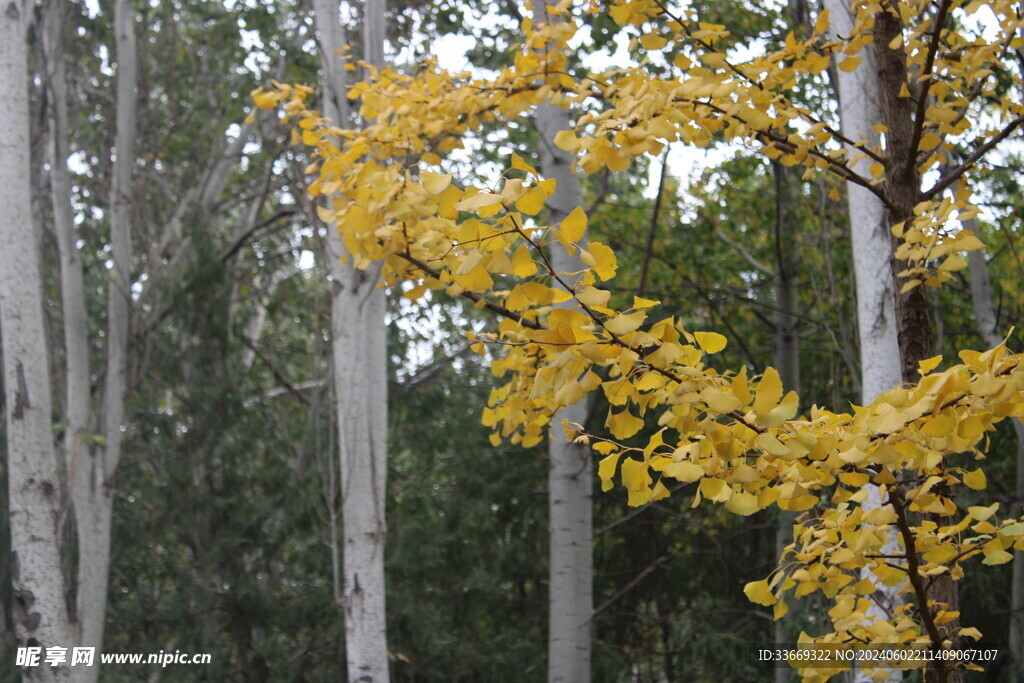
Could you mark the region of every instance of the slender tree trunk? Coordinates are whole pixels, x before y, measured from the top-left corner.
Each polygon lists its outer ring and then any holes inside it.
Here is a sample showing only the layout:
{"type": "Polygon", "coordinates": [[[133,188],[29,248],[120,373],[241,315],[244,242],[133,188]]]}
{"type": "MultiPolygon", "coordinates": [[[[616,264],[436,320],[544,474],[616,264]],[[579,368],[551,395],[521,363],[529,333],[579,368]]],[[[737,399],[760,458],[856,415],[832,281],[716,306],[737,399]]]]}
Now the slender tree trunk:
{"type": "MultiPolygon", "coordinates": [[[[83,269],[72,218],[71,187],[67,165],[69,155],[67,90],[64,59],[63,3],[52,0],[45,7],[42,35],[50,101],[49,119],[50,131],[50,183],[55,230],[60,258],[60,272],[65,354],[64,457],[67,484],[74,502],[74,513],[77,526],[94,512],[89,501],[81,499],[83,492],[89,492],[96,454],[86,441],[86,436],[94,432],[91,407],[89,355],[83,269]]],[[[100,642],[81,638],[94,638],[97,622],[102,625],[104,604],[97,606],[91,591],[99,589],[95,575],[86,577],[94,568],[79,566],[76,573],[78,584],[75,591],[78,637],[83,645],[100,646],[100,642]]],[[[79,557],[87,556],[93,559],[97,552],[92,528],[79,531],[79,557]]],[[[87,673],[85,669],[76,670],[76,676],[95,681],[99,666],[94,666],[95,672],[87,673]]],[[[104,600],[106,583],[104,578],[102,589],[104,600]]]]}
{"type": "MultiPolygon", "coordinates": [[[[895,287],[891,265],[892,239],[884,205],[871,191],[853,183],[847,183],[847,192],[855,278],[861,369],[862,404],[867,405],[880,393],[900,384],[902,378],[900,350],[896,312],[895,287]]],[[[862,61],[853,72],[839,70],[837,83],[842,131],[847,138],[875,147],[880,142],[873,128],[880,120],[877,76],[874,51],[868,47],[861,53],[862,61]]],[[[849,0],[824,0],[824,7],[829,10],[830,32],[838,36],[851,36],[854,24],[849,0]]],[[[897,587],[886,587],[870,572],[865,573],[877,587],[869,616],[883,619],[898,602],[897,587]]],[[[883,504],[877,485],[867,484],[868,498],[863,507],[872,508],[883,504]]],[[[864,157],[851,167],[859,175],[870,178],[870,162],[864,157]]],[[[883,552],[897,553],[901,551],[896,535],[892,531],[883,552]]],[[[854,675],[856,681],[871,681],[872,670],[857,669],[854,675]]],[[[889,669],[888,680],[899,680],[902,676],[899,671],[889,669]]]]}
{"type": "MultiPolygon", "coordinates": [[[[549,514],[550,518],[549,681],[583,682],[590,680],[592,597],[592,499],[593,477],[590,449],[584,445],[570,443],[565,437],[563,420],[583,425],[587,417],[586,400],[562,408],[553,418],[549,433],[549,514]]],[[[571,128],[567,110],[545,104],[537,109],[536,118],[541,150],[541,165],[544,175],[557,181],[556,192],[548,201],[548,222],[553,225],[564,219],[572,209],[581,205],[582,197],[579,181],[571,170],[572,158],[551,143],[556,132],[571,128]]],[[[556,272],[576,272],[585,266],[577,257],[570,257],[559,245],[552,249],[551,261],[556,272]]]]}
{"type": "MultiPolygon", "coordinates": [[[[978,332],[985,344],[991,348],[1001,343],[1003,339],[998,326],[985,252],[979,250],[968,252],[969,273],[973,312],[978,332]]],[[[1024,553],[1017,551],[1013,562],[1011,592],[1011,613],[1009,646],[1012,662],[1012,679],[1024,680],[1024,553]]],[[[1019,508],[1011,514],[1024,514],[1020,506],[1024,498],[1024,421],[1017,417],[1012,423],[1017,441],[1015,496],[1019,508]]],[[[982,238],[975,219],[964,221],[964,226],[982,238]]]]}
{"type": "MultiPolygon", "coordinates": [[[[795,248],[796,210],[796,195],[795,191],[796,175],[780,163],[773,161],[772,166],[775,185],[776,216],[775,221],[775,267],[774,276],[775,308],[773,312],[773,333],[774,363],[785,389],[800,392],[799,344],[797,329],[799,322],[797,315],[798,289],[796,277],[797,262],[795,248]]],[[[781,557],[784,549],[792,541],[792,526],[796,517],[795,513],[779,510],[779,517],[776,528],[775,548],[777,557],[781,557]]],[[[788,645],[783,622],[779,618],[775,623],[775,641],[781,648],[788,645]]],[[[789,679],[789,668],[778,667],[775,671],[776,683],[783,683],[789,679]]]]}
{"type": "MultiPolygon", "coordinates": [[[[83,646],[102,648],[110,561],[110,541],[113,499],[113,480],[123,446],[127,384],[127,362],[131,297],[131,178],[134,166],[137,111],[137,62],[134,29],[135,14],[130,0],[118,0],[115,5],[114,25],[117,66],[115,144],[109,213],[112,268],[108,284],[105,382],[100,423],[104,443],[87,448],[72,448],[74,475],[71,481],[79,548],[77,604],[83,646]]],[[[99,666],[85,669],[86,680],[98,680],[99,666]]]]}
{"type": "MultiPolygon", "coordinates": [[[[582,425],[587,419],[587,405],[585,400],[563,408],[552,419],[549,434],[549,503],[550,549],[548,680],[552,682],[583,683],[591,679],[591,621],[593,617],[592,573],[593,569],[593,516],[592,507],[593,473],[589,446],[569,442],[565,437],[564,420],[582,425]]],[[[548,223],[554,226],[583,203],[581,185],[572,168],[574,157],[555,146],[553,140],[557,132],[572,128],[568,111],[556,106],[544,105],[537,108],[535,122],[539,140],[541,168],[545,176],[556,180],[556,191],[548,202],[548,223]]],[[[552,250],[551,259],[555,272],[575,272],[585,268],[581,261],[556,245],[552,250]]],[[[538,3],[535,14],[538,22],[551,22],[544,4],[538,3]]]]}
{"type": "MultiPolygon", "coordinates": [[[[6,214],[0,225],[0,328],[2,336],[7,436],[7,461],[15,627],[19,647],[69,647],[74,644],[63,566],[63,526],[66,501],[59,463],[53,444],[50,383],[43,316],[41,265],[36,242],[37,228],[31,219],[28,94],[25,32],[29,6],[14,0],[8,0],[0,5],[0,98],[0,202],[6,214]]],[[[22,670],[27,680],[70,680],[70,668],[43,666],[22,670]]]]}
{"type": "MultiPolygon", "coordinates": [[[[343,588],[348,676],[350,681],[387,681],[389,674],[386,633],[384,554],[386,532],[385,509],[387,453],[386,299],[384,290],[377,288],[380,267],[367,271],[357,270],[351,263],[341,264],[344,253],[335,225],[328,225],[331,277],[334,378],[337,403],[343,530],[343,588]]],[[[325,82],[325,115],[343,125],[347,118],[344,73],[337,51],[345,44],[336,2],[314,1],[325,82]]],[[[384,19],[384,0],[366,0],[364,16],[364,57],[371,65],[383,65],[384,19]]]]}

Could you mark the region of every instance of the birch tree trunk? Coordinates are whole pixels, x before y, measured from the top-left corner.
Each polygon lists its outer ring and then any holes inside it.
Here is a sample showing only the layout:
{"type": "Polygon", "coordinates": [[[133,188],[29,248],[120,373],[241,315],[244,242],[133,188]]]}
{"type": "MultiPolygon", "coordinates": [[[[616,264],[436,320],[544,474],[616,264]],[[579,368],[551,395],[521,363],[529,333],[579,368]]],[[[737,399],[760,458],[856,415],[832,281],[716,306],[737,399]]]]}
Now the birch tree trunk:
{"type": "MultiPolygon", "coordinates": [[[[969,273],[973,312],[978,332],[985,344],[991,348],[1001,343],[1003,339],[998,326],[985,252],[979,250],[968,252],[969,273]]],[[[1011,586],[1011,614],[1009,643],[1012,665],[1012,678],[1024,681],[1024,554],[1017,550],[1013,564],[1011,586]]],[[[1012,423],[1017,441],[1015,495],[1017,501],[1024,500],[1024,421],[1017,417],[1012,423]]],[[[964,220],[964,226],[981,238],[980,230],[975,219],[964,220]]],[[[1022,514],[1019,510],[1013,514],[1022,514]]]]}
{"type": "MultiPolygon", "coordinates": [[[[901,361],[896,314],[895,287],[891,264],[892,240],[884,205],[870,190],[854,183],[847,183],[847,195],[854,267],[861,368],[862,405],[867,405],[880,393],[900,384],[902,380],[901,361]]],[[[863,60],[853,72],[837,70],[837,82],[842,133],[852,141],[864,140],[868,146],[877,147],[879,139],[873,128],[879,121],[878,82],[873,51],[867,47],[861,54],[863,60]]],[[[829,11],[830,33],[835,36],[850,36],[854,27],[850,0],[824,0],[824,7],[829,11]]],[[[888,611],[898,603],[897,587],[886,587],[870,572],[865,574],[877,586],[869,616],[885,618],[888,611]]],[[[882,505],[880,492],[876,484],[867,484],[868,500],[863,507],[869,509],[882,505]]],[[[870,179],[870,160],[863,158],[852,165],[852,171],[870,179]]],[[[895,532],[891,532],[883,552],[897,553],[901,551],[895,532]]],[[[854,674],[854,681],[871,681],[872,670],[857,669],[854,674]]],[[[903,678],[899,671],[889,669],[887,680],[894,681],[903,678]]]]}
{"type": "MultiPolygon", "coordinates": [[[[127,362],[131,297],[131,242],[130,191],[134,166],[137,111],[137,62],[134,29],[135,15],[130,0],[118,0],[115,5],[114,25],[117,66],[115,144],[109,213],[112,268],[108,284],[105,382],[99,423],[104,442],[84,449],[74,440],[69,455],[69,470],[78,539],[77,609],[83,646],[102,648],[110,559],[110,540],[113,502],[113,479],[123,447],[127,382],[127,362]]],[[[83,669],[84,681],[98,680],[99,666],[83,669]]]]}
{"type": "MultiPolygon", "coordinates": [[[[43,315],[41,264],[36,239],[37,228],[31,218],[28,93],[25,32],[29,7],[15,0],[5,1],[0,14],[0,108],[0,202],[6,213],[0,224],[0,328],[2,336],[7,437],[7,459],[14,620],[19,647],[71,647],[74,643],[63,568],[63,525],[67,500],[53,440],[50,385],[43,315]]],[[[70,668],[42,666],[23,670],[26,680],[70,680],[70,668]]]]}
{"type": "MultiPolygon", "coordinates": [[[[387,681],[389,676],[386,634],[384,555],[386,531],[385,510],[387,443],[386,299],[384,290],[377,288],[380,267],[367,271],[357,270],[351,263],[341,264],[345,254],[333,223],[327,226],[331,277],[334,382],[337,407],[343,537],[343,598],[348,676],[350,681],[387,681]]],[[[325,115],[342,125],[348,117],[344,73],[338,52],[345,43],[336,1],[314,0],[325,84],[325,115]]],[[[383,65],[384,0],[366,0],[364,7],[364,60],[373,65],[383,65]]]]}
{"type": "MultiPolygon", "coordinates": [[[[561,409],[552,419],[549,431],[549,507],[550,547],[548,680],[581,683],[589,681],[591,673],[591,621],[593,616],[592,573],[593,516],[592,507],[593,473],[589,446],[568,442],[562,422],[585,423],[588,410],[584,400],[561,409]]],[[[536,110],[535,124],[538,135],[541,167],[544,177],[556,179],[556,191],[548,201],[548,223],[554,225],[560,222],[574,209],[582,204],[582,187],[572,168],[573,155],[557,148],[553,141],[558,132],[572,128],[568,111],[557,106],[543,105],[536,110]]],[[[586,267],[578,257],[568,255],[563,248],[556,245],[551,252],[551,260],[556,273],[575,272],[586,267]]],[[[535,15],[538,23],[551,21],[545,4],[538,3],[535,15]]],[[[557,306],[573,306],[570,301],[557,306]]]]}
{"type": "MultiPolygon", "coordinates": [[[[549,652],[548,681],[582,682],[590,680],[592,597],[592,541],[593,537],[592,504],[593,473],[589,446],[569,442],[565,437],[564,420],[582,425],[587,421],[587,402],[583,400],[559,410],[552,420],[549,432],[549,508],[550,542],[549,652]]],[[[545,105],[537,108],[536,117],[542,171],[545,177],[557,179],[556,191],[548,201],[548,222],[554,226],[583,202],[579,180],[572,172],[572,156],[555,147],[552,141],[559,131],[571,129],[568,112],[556,106],[545,105]]],[[[578,257],[571,257],[557,245],[552,249],[551,262],[556,272],[577,272],[585,267],[578,257]]],[[[563,302],[555,307],[571,306],[572,302],[563,302]]]]}

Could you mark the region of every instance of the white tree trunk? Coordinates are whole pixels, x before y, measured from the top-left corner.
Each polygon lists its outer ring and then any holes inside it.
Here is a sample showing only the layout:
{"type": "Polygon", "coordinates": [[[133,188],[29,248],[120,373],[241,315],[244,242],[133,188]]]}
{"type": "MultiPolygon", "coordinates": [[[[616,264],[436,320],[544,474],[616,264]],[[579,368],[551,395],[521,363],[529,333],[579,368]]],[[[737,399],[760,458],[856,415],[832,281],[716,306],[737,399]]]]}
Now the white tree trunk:
{"type": "MultiPolygon", "coordinates": [[[[862,404],[867,405],[880,393],[902,383],[902,370],[896,316],[895,287],[892,271],[892,238],[886,218],[885,208],[880,199],[867,189],[854,183],[846,183],[854,267],[861,366],[862,404]]],[[[878,84],[872,50],[868,48],[861,53],[862,61],[853,72],[837,70],[839,106],[843,135],[854,141],[865,140],[870,147],[878,146],[878,136],[872,127],[879,122],[878,84]]],[[[824,7],[829,11],[830,31],[833,36],[848,36],[854,31],[850,0],[824,0],[824,7]]],[[[869,572],[865,575],[875,583],[876,590],[870,616],[881,618],[898,602],[897,587],[885,587],[869,572]]],[[[882,505],[877,485],[867,484],[868,499],[862,507],[869,509],[882,505]]],[[[871,178],[870,160],[863,158],[852,165],[852,170],[866,178],[871,178]]],[[[891,532],[883,553],[901,553],[895,532],[891,532]]],[[[855,681],[870,681],[871,670],[856,670],[854,676],[855,681]]],[[[889,681],[901,678],[900,671],[889,670],[889,681]]]]}
{"type": "MultiPolygon", "coordinates": [[[[895,307],[895,288],[891,271],[892,239],[882,202],[870,190],[853,183],[847,183],[847,190],[855,276],[862,383],[862,403],[869,403],[879,393],[898,385],[902,380],[895,307]]],[[[837,70],[841,120],[843,134],[852,141],[865,140],[870,147],[879,145],[878,135],[872,127],[879,122],[878,88],[872,52],[866,48],[858,68],[852,72],[837,70]]],[[[848,36],[854,30],[848,0],[825,0],[824,4],[829,13],[831,35],[848,36]]],[[[862,158],[851,168],[863,177],[870,178],[870,159],[862,158]]]]}
{"type": "MultiPolygon", "coordinates": [[[[74,474],[71,482],[79,544],[77,605],[82,646],[102,648],[110,559],[110,542],[113,500],[113,478],[121,455],[125,423],[125,399],[127,388],[127,362],[131,297],[131,177],[134,166],[137,110],[137,64],[134,25],[135,16],[130,0],[118,0],[115,5],[114,27],[117,64],[115,143],[109,213],[112,268],[109,275],[107,303],[106,366],[100,427],[105,443],[73,451],[74,474]]],[[[96,681],[99,674],[99,666],[83,669],[83,680],[96,681]]]]}
{"type": "MultiPolygon", "coordinates": [[[[387,456],[387,409],[386,302],[384,289],[378,289],[379,267],[364,272],[340,261],[345,255],[334,224],[327,226],[331,277],[334,378],[337,404],[343,531],[343,595],[348,676],[350,681],[387,681],[389,677],[386,629],[384,554],[386,532],[385,507],[387,456]]],[[[314,0],[325,84],[325,115],[342,125],[347,119],[344,73],[338,52],[345,43],[336,1],[314,0]]],[[[364,59],[377,67],[383,64],[384,0],[366,0],[364,16],[364,59]]]]}
{"type": "MultiPolygon", "coordinates": [[[[549,431],[549,503],[550,549],[548,680],[576,683],[590,681],[591,655],[591,622],[593,615],[592,574],[592,550],[593,534],[592,507],[593,473],[589,446],[570,443],[565,438],[563,422],[585,423],[587,416],[587,404],[584,400],[560,410],[553,419],[549,431]]],[[[545,176],[556,180],[556,191],[548,202],[548,223],[554,226],[582,203],[582,192],[579,180],[572,171],[573,156],[556,147],[552,141],[559,131],[571,128],[569,113],[557,106],[543,105],[537,109],[535,122],[539,140],[541,167],[545,176]]],[[[552,247],[551,259],[555,272],[576,272],[585,267],[578,257],[570,257],[561,246],[552,247]]],[[[571,301],[559,306],[572,306],[571,301]]]]}
{"type": "MultiPolygon", "coordinates": [[[[66,601],[67,595],[63,569],[63,526],[66,498],[53,439],[50,387],[44,325],[40,255],[37,250],[36,229],[31,218],[28,97],[25,31],[29,7],[14,0],[0,3],[0,105],[0,204],[6,213],[0,224],[0,327],[2,335],[7,443],[7,467],[12,556],[13,608],[18,647],[71,647],[74,643],[66,601]]],[[[45,666],[23,670],[27,680],[69,680],[70,668],[45,666]]]]}

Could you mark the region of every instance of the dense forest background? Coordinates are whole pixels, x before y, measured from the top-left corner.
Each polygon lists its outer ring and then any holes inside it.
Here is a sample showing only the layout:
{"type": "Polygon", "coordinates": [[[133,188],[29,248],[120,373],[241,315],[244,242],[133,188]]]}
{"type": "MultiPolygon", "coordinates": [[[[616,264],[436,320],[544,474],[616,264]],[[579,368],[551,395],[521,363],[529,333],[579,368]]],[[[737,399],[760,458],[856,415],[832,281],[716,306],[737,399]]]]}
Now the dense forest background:
{"type": "MultiPolygon", "coordinates": [[[[217,1],[133,3],[139,72],[136,154],[128,203],[133,244],[124,454],[116,473],[105,652],[209,651],[213,664],[188,669],[111,666],[100,680],[344,680],[344,630],[338,598],[337,535],[340,524],[324,226],[306,192],[308,158],[273,112],[260,112],[247,124],[251,90],[272,80],[319,85],[312,7],[306,2],[217,1]]],[[[548,540],[546,447],[493,446],[479,416],[495,381],[486,358],[471,354],[463,332],[493,328],[493,315],[442,293],[411,302],[398,287],[388,290],[387,624],[392,675],[396,681],[542,681],[547,667],[548,540]]],[[[794,337],[801,410],[859,400],[858,346],[845,189],[824,174],[810,179],[726,145],[710,154],[670,147],[660,162],[635,161],[627,173],[581,175],[592,232],[615,250],[620,265],[613,296],[657,298],[659,314],[727,335],[730,345],[710,362],[722,370],[744,366],[752,377],[778,361],[780,324],[794,337]],[[795,301],[780,319],[778,278],[791,282],[795,301]]],[[[750,644],[777,639],[772,612],[748,601],[742,587],[775,567],[782,514],[773,510],[743,518],[708,503],[692,509],[691,485],[680,485],[669,499],[629,509],[623,489],[594,494],[593,678],[605,681],[764,681],[776,675],[746,659],[750,644]]],[[[73,219],[81,256],[94,390],[104,382],[110,243],[113,125],[116,107],[113,14],[105,4],[61,2],[73,219]]],[[[466,58],[480,70],[499,68],[521,18],[518,4],[441,0],[389,4],[386,60],[409,71],[449,33],[473,36],[466,58]]],[[[44,264],[47,333],[59,409],[64,325],[51,174],[53,83],[40,5],[29,33],[33,207],[44,264]]],[[[984,177],[979,221],[1000,331],[1024,324],[1021,159],[1011,143],[984,177]]],[[[969,270],[929,293],[936,354],[988,347],[977,325],[969,270]]],[[[1010,622],[1011,564],[969,569],[960,589],[964,619],[1001,642],[1010,622]]],[[[707,1],[700,8],[706,19],[770,42],[784,39],[792,9],[774,2],[707,1]]],[[[983,466],[990,482],[987,500],[1016,511],[1016,437],[1008,422],[990,437],[983,466]]],[[[495,130],[482,130],[465,174],[484,164],[505,167],[510,151],[538,148],[529,119],[495,130]]],[[[0,681],[19,681],[14,654],[8,523],[0,524],[0,681]]],[[[583,70],[591,54],[605,60],[638,58],[640,48],[609,43],[609,17],[598,13],[572,67],[583,70]]],[[[812,599],[782,621],[785,638],[816,630],[824,609],[812,599]]],[[[833,93],[802,94],[823,115],[836,116],[833,93]]],[[[588,426],[599,430],[607,408],[598,397],[588,426]]],[[[985,680],[1010,680],[1004,656],[985,680]]]]}

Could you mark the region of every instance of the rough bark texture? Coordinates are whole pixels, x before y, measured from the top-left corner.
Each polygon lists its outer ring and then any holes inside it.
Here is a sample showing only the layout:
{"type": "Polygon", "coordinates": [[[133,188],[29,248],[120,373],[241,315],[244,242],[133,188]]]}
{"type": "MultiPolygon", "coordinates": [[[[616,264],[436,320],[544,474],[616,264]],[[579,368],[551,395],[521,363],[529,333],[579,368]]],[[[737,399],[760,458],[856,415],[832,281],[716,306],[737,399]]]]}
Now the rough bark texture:
{"type": "MultiPolygon", "coordinates": [[[[978,332],[987,347],[995,347],[1003,341],[992,297],[992,292],[985,251],[973,251],[968,253],[968,258],[973,312],[978,332]]],[[[1016,551],[1012,569],[1010,634],[1008,643],[1012,662],[1012,679],[1024,681],[1024,553],[1016,551]]],[[[1024,500],[1024,420],[1018,419],[1011,420],[1017,440],[1015,495],[1019,507],[1012,514],[1024,514],[1019,502],[1024,500]]],[[[971,219],[964,222],[964,226],[982,238],[976,221],[971,219]]]]}
{"type": "MultiPolygon", "coordinates": [[[[875,40],[878,59],[877,67],[882,116],[880,121],[888,128],[885,193],[889,205],[888,224],[893,225],[912,218],[914,208],[921,198],[921,183],[917,165],[917,150],[914,140],[914,112],[911,98],[899,96],[903,88],[910,88],[906,56],[902,48],[889,49],[890,42],[903,34],[902,20],[897,12],[883,10],[875,15],[875,40]]],[[[931,326],[928,313],[927,293],[923,285],[897,295],[897,312],[902,377],[905,382],[915,382],[919,379],[918,362],[933,356],[931,326]]],[[[949,611],[959,612],[958,585],[949,574],[936,576],[928,592],[929,599],[944,603],[949,611]]],[[[943,670],[940,662],[926,671],[926,680],[957,682],[963,679],[963,670],[943,670]]],[[[897,287],[901,289],[904,279],[898,275],[907,264],[892,258],[892,266],[897,287]]],[[[943,624],[944,633],[956,633],[960,626],[959,618],[943,624]]],[[[930,515],[931,520],[942,526],[953,524],[952,518],[930,515]]],[[[916,98],[927,98],[928,92],[916,92],[916,98]]],[[[947,496],[952,494],[948,491],[935,491],[947,496]]]]}
{"type": "MultiPolygon", "coordinates": [[[[2,335],[7,436],[7,458],[15,627],[19,646],[71,646],[74,642],[67,606],[67,588],[64,578],[62,528],[66,503],[59,464],[53,444],[50,387],[43,315],[40,254],[37,249],[36,230],[31,218],[28,96],[25,34],[27,6],[10,0],[0,4],[0,93],[0,127],[0,204],[6,213],[0,224],[0,327],[2,335]]],[[[70,668],[44,666],[22,671],[27,680],[70,680],[70,668]]]]}
{"type": "MultiPolygon", "coordinates": [[[[591,621],[593,613],[592,556],[593,531],[592,510],[593,473],[589,446],[567,442],[563,425],[565,420],[583,425],[587,416],[587,402],[582,401],[558,411],[552,420],[549,432],[549,500],[550,554],[548,680],[581,683],[589,681],[591,673],[591,621]]],[[[555,106],[543,105],[537,109],[535,123],[538,134],[541,168],[545,177],[556,179],[556,192],[548,201],[548,222],[553,225],[561,221],[574,209],[582,204],[582,187],[572,168],[573,156],[556,147],[553,142],[556,133],[572,128],[568,111],[555,106]]],[[[574,272],[584,269],[583,263],[556,245],[552,250],[551,261],[556,272],[574,272]]],[[[550,22],[545,5],[538,3],[535,14],[538,22],[550,22]]]]}
{"type": "MultiPolygon", "coordinates": [[[[871,191],[853,183],[847,183],[847,193],[854,266],[861,365],[861,403],[867,405],[880,393],[900,384],[902,378],[892,261],[892,239],[884,205],[871,191]]],[[[853,72],[838,71],[839,108],[843,135],[854,141],[863,140],[868,146],[876,147],[880,141],[872,127],[880,121],[879,84],[874,51],[868,49],[862,52],[860,65],[853,72]]],[[[849,36],[853,31],[854,23],[849,0],[825,0],[824,7],[829,10],[830,32],[837,36],[849,36]]],[[[899,599],[896,589],[882,585],[871,572],[865,574],[877,586],[871,615],[882,619],[899,599]]],[[[878,486],[868,484],[868,498],[863,507],[869,509],[882,504],[878,486]]],[[[866,178],[871,178],[869,159],[863,158],[852,164],[852,170],[866,178]]],[[[896,533],[892,532],[884,549],[886,553],[900,553],[896,533]]],[[[854,676],[855,681],[871,680],[872,671],[856,670],[854,676]]],[[[887,680],[901,680],[901,673],[892,669],[887,680]]]]}
{"type": "MultiPolygon", "coordinates": [[[[328,226],[331,273],[334,378],[337,403],[343,526],[343,588],[348,676],[350,681],[387,681],[389,673],[387,652],[385,610],[384,544],[386,535],[385,506],[387,454],[386,429],[387,425],[385,291],[377,288],[379,270],[362,271],[340,261],[344,255],[335,225],[328,226]]],[[[316,0],[315,7],[325,81],[325,115],[342,123],[347,117],[344,74],[338,52],[345,43],[336,2],[316,0]]],[[[364,16],[365,61],[378,66],[383,64],[384,0],[366,0],[364,16]]]]}

